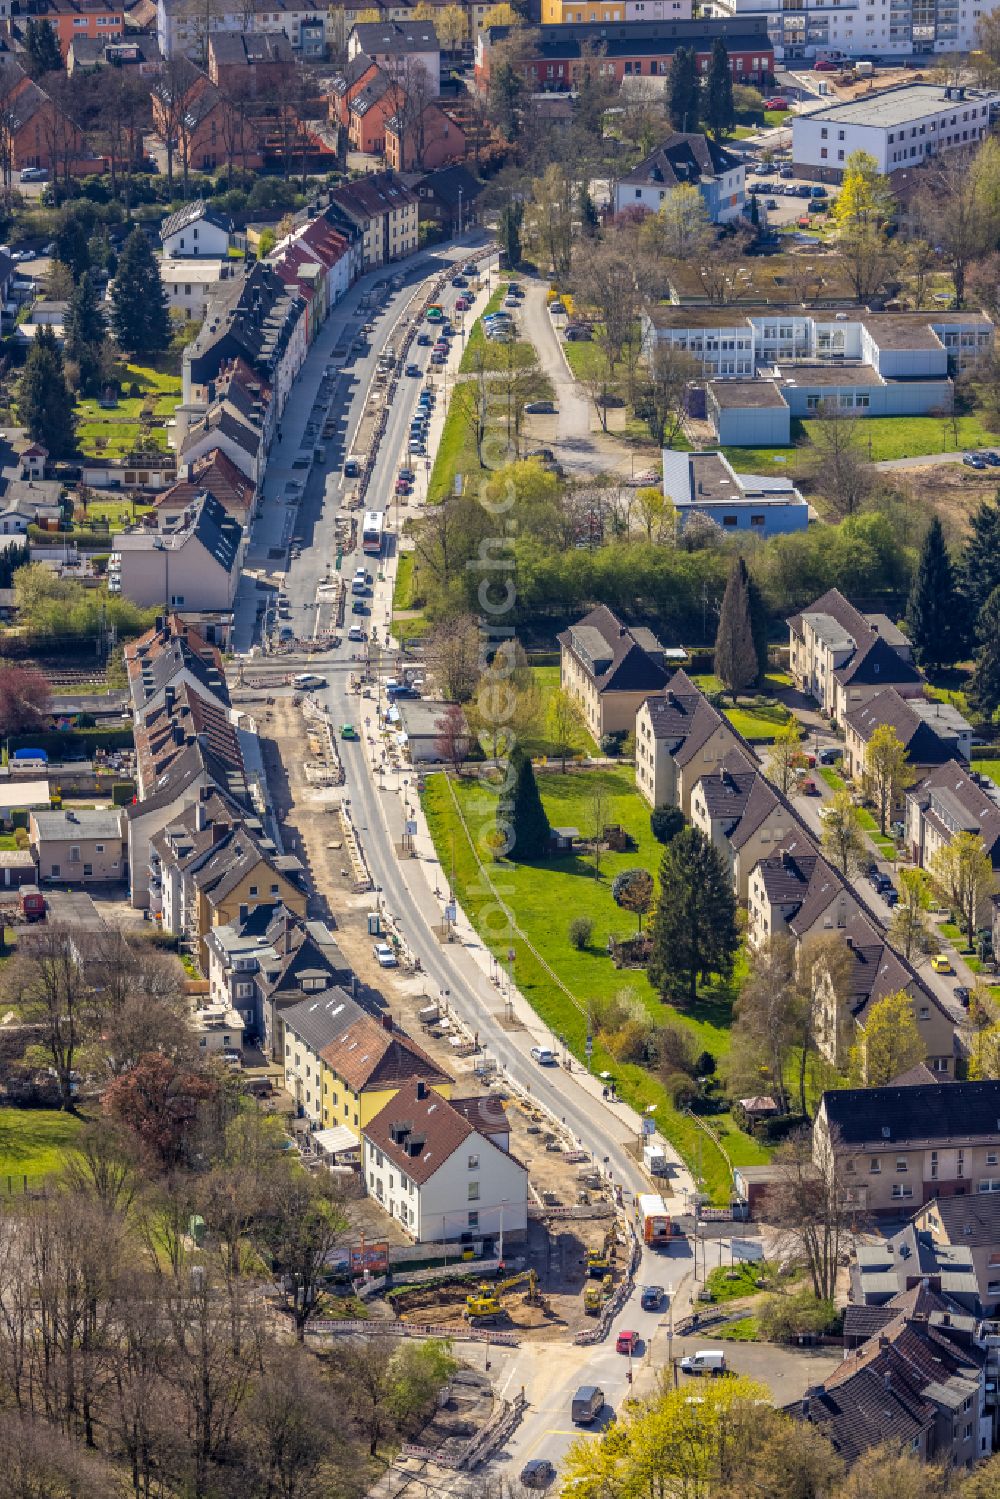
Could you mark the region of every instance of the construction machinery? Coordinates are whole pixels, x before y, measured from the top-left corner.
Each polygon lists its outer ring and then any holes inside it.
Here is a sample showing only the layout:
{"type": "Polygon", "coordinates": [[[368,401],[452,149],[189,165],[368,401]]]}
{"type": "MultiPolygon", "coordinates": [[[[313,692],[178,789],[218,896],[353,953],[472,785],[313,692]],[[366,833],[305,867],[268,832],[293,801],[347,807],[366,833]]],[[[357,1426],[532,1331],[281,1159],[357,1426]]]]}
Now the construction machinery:
{"type": "Polygon", "coordinates": [[[601,1248],[588,1250],[586,1254],[586,1264],[587,1274],[593,1278],[601,1278],[610,1272],[616,1257],[616,1233],[611,1229],[606,1232],[601,1248]]]}
{"type": "Polygon", "coordinates": [[[506,1293],[527,1285],[527,1304],[540,1307],[544,1302],[538,1288],[538,1275],[534,1269],[528,1269],[495,1283],[481,1282],[475,1292],[468,1295],[466,1299],[465,1316],[473,1326],[491,1322],[507,1314],[500,1298],[506,1293]]]}
{"type": "Polygon", "coordinates": [[[588,1284],[584,1290],[584,1310],[586,1314],[596,1316],[600,1314],[604,1300],[601,1289],[597,1285],[588,1284]]]}
{"type": "Polygon", "coordinates": [[[523,1285],[528,1286],[527,1302],[531,1305],[540,1304],[542,1299],[538,1289],[538,1274],[534,1268],[529,1268],[495,1284],[492,1289],[495,1296],[523,1285]]]}
{"type": "Polygon", "coordinates": [[[476,1292],[467,1296],[465,1314],[471,1325],[476,1326],[495,1319],[504,1313],[501,1304],[489,1286],[481,1285],[476,1292]]]}

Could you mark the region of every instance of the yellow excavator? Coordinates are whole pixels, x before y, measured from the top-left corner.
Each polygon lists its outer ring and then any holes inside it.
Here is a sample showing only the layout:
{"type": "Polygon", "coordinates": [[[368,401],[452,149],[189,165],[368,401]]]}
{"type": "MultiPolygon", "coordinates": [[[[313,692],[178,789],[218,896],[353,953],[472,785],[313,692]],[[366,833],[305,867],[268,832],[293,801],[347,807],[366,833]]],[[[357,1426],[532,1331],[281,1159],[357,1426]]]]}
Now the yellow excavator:
{"type": "Polygon", "coordinates": [[[608,1273],[603,1276],[601,1285],[587,1284],[584,1289],[584,1310],[587,1315],[599,1315],[604,1303],[613,1293],[614,1282],[612,1274],[608,1273]]]}
{"type": "Polygon", "coordinates": [[[474,1293],[468,1295],[466,1301],[465,1316],[473,1326],[492,1321],[506,1314],[499,1298],[505,1293],[523,1285],[528,1287],[527,1302],[531,1305],[540,1305],[543,1301],[538,1289],[538,1275],[534,1269],[529,1269],[495,1283],[481,1282],[474,1293]]]}
{"type": "Polygon", "coordinates": [[[586,1267],[588,1275],[593,1278],[602,1278],[612,1270],[616,1257],[616,1235],[613,1229],[606,1232],[602,1248],[588,1250],[586,1256],[586,1267]]]}

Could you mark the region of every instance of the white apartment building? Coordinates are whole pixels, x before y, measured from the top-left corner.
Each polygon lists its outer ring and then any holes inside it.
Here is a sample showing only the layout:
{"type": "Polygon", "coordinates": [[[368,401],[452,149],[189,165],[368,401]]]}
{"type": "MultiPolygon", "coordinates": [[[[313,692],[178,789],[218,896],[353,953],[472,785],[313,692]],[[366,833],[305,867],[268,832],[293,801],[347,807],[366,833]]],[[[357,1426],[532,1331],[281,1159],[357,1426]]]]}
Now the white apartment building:
{"type": "Polygon", "coordinates": [[[872,56],[889,59],[937,53],[967,52],[975,46],[976,26],[980,17],[992,8],[978,0],[847,0],[841,5],[835,0],[712,0],[715,15],[765,15],[776,59],[827,57],[834,59],[872,56]]]}
{"type": "Polygon", "coordinates": [[[115,534],[109,565],[109,590],[147,608],[165,602],[170,609],[229,611],[235,597],[245,545],[242,528],[211,494],[204,494],[186,514],[176,529],[167,533],[142,529],[115,534]]]}
{"type": "Polygon", "coordinates": [[[179,259],[163,257],[160,262],[160,276],[166,293],[168,310],[176,310],[197,321],[203,321],[220,281],[229,277],[235,265],[240,276],[243,270],[242,262],[202,258],[196,259],[179,259]]]}
{"type": "Polygon", "coordinates": [[[1000,94],[927,83],[912,83],[793,118],[792,127],[793,161],[798,174],[839,181],[852,154],[863,150],[875,160],[879,172],[885,174],[918,165],[946,150],[970,149],[989,132],[991,119],[1000,107],[1000,94]]]}

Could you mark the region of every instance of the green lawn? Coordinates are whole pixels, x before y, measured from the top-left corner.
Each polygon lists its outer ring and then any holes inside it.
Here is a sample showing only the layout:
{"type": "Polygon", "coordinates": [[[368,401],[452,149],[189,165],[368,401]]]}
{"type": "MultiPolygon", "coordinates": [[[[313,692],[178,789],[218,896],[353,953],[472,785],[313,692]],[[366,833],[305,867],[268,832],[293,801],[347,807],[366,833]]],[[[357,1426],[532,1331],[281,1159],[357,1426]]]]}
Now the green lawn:
{"type": "Polygon", "coordinates": [[[412,607],[413,581],[415,560],[415,551],[408,550],[399,552],[397,559],[393,599],[393,611],[408,610],[412,607]]]}
{"type": "MultiPolygon", "coordinates": [[[[459,368],[462,373],[472,372],[479,367],[478,353],[484,351],[484,367],[491,372],[510,369],[512,360],[514,368],[524,368],[533,363],[537,357],[532,342],[516,339],[510,346],[487,341],[480,316],[476,321],[468,337],[459,368]]],[[[503,283],[490,297],[483,314],[496,312],[503,304],[512,277],[505,275],[503,283]]]]}
{"type": "MultiPolygon", "coordinates": [[[[861,434],[870,444],[870,459],[876,462],[955,451],[957,455],[968,448],[995,445],[1000,439],[997,434],[991,433],[975,415],[959,418],[957,448],[951,425],[935,417],[868,418],[858,424],[861,434]]],[[[792,422],[792,445],[782,448],[753,448],[727,447],[722,450],[738,472],[779,473],[804,469],[809,463],[812,432],[816,421],[808,420],[792,422]]]]}
{"type": "Polygon", "coordinates": [[[1000,758],[987,758],[985,759],[973,759],[972,764],[973,770],[990,778],[1000,785],[1000,758]]]}
{"type": "MultiPolygon", "coordinates": [[[[88,456],[121,457],[135,449],[142,430],[140,419],[145,400],[152,399],[154,419],[162,421],[171,417],[181,398],[181,377],[175,372],[165,368],[159,363],[149,365],[127,364],[122,384],[125,393],[115,408],[104,409],[93,399],[78,399],[76,406],[78,444],[81,452],[88,456]],[[138,386],[140,393],[138,397],[127,394],[133,385],[138,386]]],[[[165,428],[161,426],[149,426],[144,433],[148,443],[164,451],[167,445],[165,428]]]]}
{"type": "MultiPolygon", "coordinates": [[[[560,686],[560,668],[554,665],[533,667],[531,671],[540,690],[541,702],[540,727],[537,737],[527,739],[524,747],[534,757],[554,757],[554,747],[547,731],[547,719],[549,703],[560,686]]],[[[597,744],[585,728],[581,728],[581,732],[574,737],[574,751],[579,754],[594,755],[600,752],[597,744]]]]}
{"type": "MultiPolygon", "coordinates": [[[[476,926],[485,911],[488,923],[479,929],[487,945],[501,955],[514,946],[516,984],[543,1020],[582,1063],[585,1055],[588,998],[612,996],[623,987],[633,988],[656,1021],[676,1020],[694,1033],[699,1046],[719,1058],[728,1052],[731,993],[717,984],[707,987],[693,1014],[684,1013],[662,1003],[642,970],[616,970],[606,952],[607,937],[635,931],[635,918],[614,905],[609,888],[617,871],[640,866],[657,872],[661,850],[650,832],[648,809],[636,792],[631,768],[617,770],[539,774],[539,787],[551,825],[576,826],[585,837],[593,824],[591,797],[598,786],[606,797],[606,818],[625,827],[637,844],[629,854],[604,854],[600,879],[595,878],[592,859],[574,855],[553,858],[540,865],[489,863],[487,874],[500,883],[521,935],[498,929],[494,896],[481,878],[470,838],[479,846],[495,820],[495,789],[471,777],[451,781],[443,774],[428,777],[423,797],[429,825],[445,869],[450,869],[454,850],[456,895],[476,926]],[[569,943],[568,924],[576,916],[589,916],[594,924],[590,946],[581,953],[569,943]],[[526,944],[526,937],[574,997],[569,997],[526,944]],[[463,815],[457,815],[452,786],[463,815]]],[[[617,1062],[595,1042],[593,1070],[613,1069],[621,1094],[637,1109],[655,1103],[657,1126],[694,1168],[700,1163],[706,1190],[716,1202],[727,1202],[730,1184],[726,1163],[712,1141],[692,1118],[675,1110],[662,1084],[641,1066],[617,1062]]],[[[710,1119],[734,1163],[759,1163],[768,1159],[766,1149],[735,1128],[728,1114],[710,1119]]]]}
{"type": "MultiPolygon", "coordinates": [[[[604,369],[606,363],[605,356],[595,337],[589,341],[570,341],[560,343],[571,371],[576,379],[582,381],[598,377],[604,369]]],[[[613,379],[609,381],[609,388],[615,388],[617,380],[613,379]]]]}
{"type": "Polygon", "coordinates": [[[778,731],[788,723],[791,715],[783,706],[776,704],[765,707],[726,707],[723,711],[735,729],[751,742],[772,742],[778,731]]]}
{"type": "Polygon", "coordinates": [[[711,1337],[726,1341],[749,1342],[758,1341],[760,1336],[758,1319],[751,1315],[712,1329],[711,1337]]]}
{"type": "Polygon", "coordinates": [[[836,770],[831,767],[825,766],[817,766],[817,772],[820,777],[833,792],[845,789],[845,783],[843,779],[836,770]]]}
{"type": "Polygon", "coordinates": [[[723,1264],[709,1271],[706,1282],[707,1287],[712,1293],[714,1303],[720,1303],[753,1295],[757,1292],[762,1279],[766,1281],[774,1268],[765,1261],[757,1261],[734,1266],[723,1264]]]}
{"type": "Polygon", "coordinates": [[[6,1177],[13,1177],[13,1189],[17,1190],[20,1176],[37,1177],[55,1172],[61,1167],[66,1151],[72,1144],[83,1124],[80,1119],[56,1110],[5,1108],[0,1108],[0,1191],[7,1191],[6,1177]]]}

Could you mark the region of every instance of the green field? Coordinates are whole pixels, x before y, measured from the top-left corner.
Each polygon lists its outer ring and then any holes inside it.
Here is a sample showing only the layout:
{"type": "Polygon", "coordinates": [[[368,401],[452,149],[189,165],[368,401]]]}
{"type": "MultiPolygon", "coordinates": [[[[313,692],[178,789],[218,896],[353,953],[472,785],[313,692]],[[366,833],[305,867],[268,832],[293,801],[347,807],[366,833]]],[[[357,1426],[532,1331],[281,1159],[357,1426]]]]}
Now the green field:
{"type": "Polygon", "coordinates": [[[791,716],[788,710],[778,704],[759,707],[726,707],[723,711],[736,730],[747,740],[753,742],[772,742],[779,731],[787,724],[791,716]]]}
{"type": "Polygon", "coordinates": [[[65,1154],[83,1125],[80,1119],[60,1111],[41,1109],[19,1109],[7,1107],[0,1109],[0,1191],[7,1191],[7,1178],[11,1176],[13,1191],[17,1190],[22,1176],[37,1177],[53,1173],[62,1167],[65,1154]]]}
{"type": "MultiPolygon", "coordinates": [[[[512,937],[493,920],[480,932],[488,946],[501,955],[515,948],[515,982],[541,1018],[582,1063],[588,1027],[587,1004],[590,997],[611,997],[624,987],[633,988],[655,1021],[676,1021],[692,1032],[700,1046],[718,1059],[728,1052],[732,995],[726,986],[708,985],[693,1013],[687,1014],[662,1003],[643,970],[617,970],[605,951],[608,935],[623,936],[636,931],[636,918],[615,906],[609,888],[617,871],[638,866],[657,872],[661,849],[651,835],[648,809],[636,792],[631,768],[538,775],[539,788],[552,826],[576,826],[585,838],[593,826],[592,793],[598,786],[606,798],[606,820],[620,823],[636,842],[632,852],[602,856],[600,880],[595,877],[592,858],[575,855],[555,857],[540,865],[487,863],[486,874],[500,883],[518,929],[512,937]],[[594,924],[590,947],[580,952],[569,941],[568,924],[575,916],[590,916],[594,924]]],[[[451,780],[441,773],[428,778],[423,803],[438,854],[447,870],[454,859],[456,893],[468,916],[479,927],[481,912],[495,913],[495,898],[480,876],[473,845],[480,849],[495,820],[494,788],[470,777],[451,780]]],[[[660,1081],[639,1065],[617,1062],[595,1041],[592,1069],[613,1071],[623,1097],[637,1109],[656,1103],[657,1126],[701,1175],[714,1202],[727,1202],[731,1182],[725,1160],[711,1139],[690,1116],[677,1111],[660,1081]]],[[[759,1163],[769,1159],[765,1148],[736,1129],[727,1113],[710,1118],[734,1163],[759,1163]]]]}
{"type": "MultiPolygon", "coordinates": [[[[534,757],[555,757],[555,749],[547,731],[547,716],[551,699],[560,687],[560,668],[556,666],[532,667],[532,673],[540,691],[541,707],[539,730],[536,736],[527,738],[524,748],[534,757]]],[[[573,747],[575,753],[591,756],[599,753],[599,748],[587,730],[583,727],[575,737],[573,747]]]]}
{"type": "Polygon", "coordinates": [[[142,427],[143,406],[151,400],[153,420],[161,422],[172,416],[181,398],[181,379],[179,375],[154,365],[128,364],[121,384],[125,393],[114,408],[102,408],[95,399],[81,399],[76,402],[77,438],[80,451],[87,456],[121,457],[134,450],[142,433],[146,444],[164,451],[167,447],[166,431],[163,425],[142,427]],[[141,394],[137,397],[127,394],[133,385],[138,386],[141,394]]]}
{"type": "MultiPolygon", "coordinates": [[[[963,451],[970,448],[995,445],[1000,439],[997,434],[991,433],[976,415],[959,417],[957,448],[952,423],[929,417],[868,418],[858,423],[860,433],[869,444],[870,461],[877,462],[955,451],[957,461],[963,451]]],[[[722,451],[738,472],[763,473],[805,473],[811,461],[811,434],[816,425],[816,421],[792,419],[791,446],[775,448],[724,447],[722,451]]]]}

